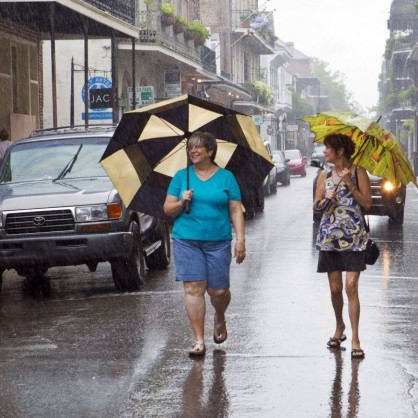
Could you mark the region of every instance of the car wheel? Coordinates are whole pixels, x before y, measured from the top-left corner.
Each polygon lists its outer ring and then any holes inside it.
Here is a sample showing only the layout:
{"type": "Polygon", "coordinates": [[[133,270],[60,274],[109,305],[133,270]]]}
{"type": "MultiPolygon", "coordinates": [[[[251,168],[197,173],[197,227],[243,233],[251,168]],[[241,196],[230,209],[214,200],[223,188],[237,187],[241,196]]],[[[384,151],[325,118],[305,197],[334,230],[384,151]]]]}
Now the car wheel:
{"type": "Polygon", "coordinates": [[[304,171],[301,175],[301,177],[306,177],[306,171],[304,171]]]}
{"type": "Polygon", "coordinates": [[[284,183],[285,186],[289,186],[290,184],[290,174],[288,174],[284,183]]]}
{"type": "Polygon", "coordinates": [[[129,231],[133,236],[133,242],[134,246],[133,251],[127,258],[123,258],[113,259],[110,261],[113,279],[116,289],[120,291],[133,291],[138,290],[143,282],[145,273],[145,265],[139,224],[134,220],[132,220],[129,225],[129,231]]]}
{"type": "Polygon", "coordinates": [[[96,262],[90,261],[86,263],[86,265],[88,268],[90,272],[95,272],[97,270],[98,262],[96,262]]]}
{"type": "Polygon", "coordinates": [[[164,225],[163,230],[161,236],[161,245],[158,249],[148,256],[145,257],[145,261],[148,269],[152,270],[157,269],[162,270],[167,268],[170,263],[171,253],[171,248],[169,230],[168,225],[164,225]]]}
{"type": "Polygon", "coordinates": [[[266,185],[263,188],[263,195],[265,196],[269,196],[270,194],[270,189],[269,180],[266,185]]]}
{"type": "Polygon", "coordinates": [[[0,293],[1,295],[2,281],[2,276],[5,270],[4,268],[0,268],[0,293]]]}
{"type": "Polygon", "coordinates": [[[277,182],[276,179],[270,187],[270,191],[272,195],[273,194],[277,193],[277,182]]]}
{"type": "Polygon", "coordinates": [[[263,190],[263,188],[260,188],[258,192],[258,195],[256,199],[256,211],[258,212],[262,212],[264,211],[265,203],[265,196],[263,190]]]}
{"type": "Polygon", "coordinates": [[[402,225],[404,221],[404,207],[402,207],[397,209],[394,216],[389,217],[389,221],[394,225],[402,225]]]}
{"type": "Polygon", "coordinates": [[[22,292],[26,295],[32,297],[48,297],[51,292],[51,287],[49,279],[45,275],[47,269],[41,266],[34,267],[26,268],[24,270],[19,272],[19,274],[25,276],[25,278],[22,283],[22,292]]]}

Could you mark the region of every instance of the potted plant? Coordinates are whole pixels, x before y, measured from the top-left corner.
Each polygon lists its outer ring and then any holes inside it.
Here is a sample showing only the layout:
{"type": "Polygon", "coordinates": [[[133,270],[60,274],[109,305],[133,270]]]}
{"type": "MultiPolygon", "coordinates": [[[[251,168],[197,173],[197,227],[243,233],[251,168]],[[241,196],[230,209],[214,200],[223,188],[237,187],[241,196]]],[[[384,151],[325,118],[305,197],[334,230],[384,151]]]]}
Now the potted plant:
{"type": "Polygon", "coordinates": [[[198,21],[192,21],[188,23],[188,29],[196,33],[195,34],[194,40],[196,45],[203,45],[210,35],[210,31],[208,30],[204,24],[198,21]]]}
{"type": "Polygon", "coordinates": [[[187,22],[182,16],[175,16],[175,21],[173,27],[174,33],[177,34],[184,32],[186,28],[187,22]]]}
{"type": "Polygon", "coordinates": [[[187,22],[186,28],[184,32],[184,36],[186,40],[190,40],[195,39],[195,38],[197,34],[195,30],[193,28],[193,21],[191,22],[187,22]]]}
{"type": "Polygon", "coordinates": [[[166,1],[161,4],[160,8],[162,24],[166,26],[170,26],[174,24],[176,20],[174,14],[174,8],[170,3],[166,1]]]}

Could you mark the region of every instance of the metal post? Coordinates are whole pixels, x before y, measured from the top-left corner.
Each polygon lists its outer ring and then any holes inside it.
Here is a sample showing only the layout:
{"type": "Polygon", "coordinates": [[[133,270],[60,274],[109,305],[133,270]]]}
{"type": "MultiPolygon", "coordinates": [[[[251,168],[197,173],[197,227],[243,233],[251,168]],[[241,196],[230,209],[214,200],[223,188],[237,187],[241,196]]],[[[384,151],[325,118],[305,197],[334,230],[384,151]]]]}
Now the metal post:
{"type": "Polygon", "coordinates": [[[55,2],[52,2],[50,6],[50,23],[51,31],[50,29],[51,41],[51,66],[52,88],[52,98],[53,120],[53,127],[56,128],[58,123],[57,120],[57,102],[56,79],[56,67],[55,44],[55,2]]]}
{"type": "Polygon", "coordinates": [[[136,62],[135,58],[136,40],[133,36],[132,39],[132,87],[133,89],[132,94],[132,98],[133,102],[132,106],[132,110],[136,110],[136,71],[135,73],[136,62]]]}
{"type": "Polygon", "coordinates": [[[85,126],[87,127],[89,123],[89,96],[88,73],[88,64],[89,66],[88,59],[88,24],[86,19],[84,22],[84,93],[85,101],[84,105],[85,121],[85,126]]]}
{"type": "Polygon", "coordinates": [[[112,82],[112,87],[113,91],[112,100],[112,119],[115,124],[119,122],[119,118],[118,99],[117,101],[118,93],[118,86],[117,63],[117,43],[114,29],[112,30],[111,41],[111,60],[112,82]]]}
{"type": "Polygon", "coordinates": [[[72,56],[71,63],[71,68],[70,87],[70,126],[74,126],[74,59],[72,56]]]}

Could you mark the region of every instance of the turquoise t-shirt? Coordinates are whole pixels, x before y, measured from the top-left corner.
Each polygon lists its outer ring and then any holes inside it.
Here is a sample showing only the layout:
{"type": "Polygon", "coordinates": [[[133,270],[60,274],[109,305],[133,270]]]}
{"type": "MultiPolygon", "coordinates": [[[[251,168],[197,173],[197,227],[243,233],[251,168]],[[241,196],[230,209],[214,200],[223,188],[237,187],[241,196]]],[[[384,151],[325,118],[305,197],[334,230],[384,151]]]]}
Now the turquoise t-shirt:
{"type": "MultiPolygon", "coordinates": [[[[200,180],[195,173],[193,166],[189,166],[189,189],[193,189],[193,197],[190,206],[190,213],[188,214],[183,211],[176,217],[172,232],[172,238],[177,239],[202,240],[209,241],[223,241],[232,239],[230,214],[229,211],[229,200],[241,201],[241,194],[238,184],[233,174],[229,171],[225,169],[219,168],[215,174],[206,181],[200,180]]],[[[186,183],[186,169],[182,169],[177,172],[170,183],[167,194],[176,197],[181,200],[183,191],[187,190],[186,183]]]]}

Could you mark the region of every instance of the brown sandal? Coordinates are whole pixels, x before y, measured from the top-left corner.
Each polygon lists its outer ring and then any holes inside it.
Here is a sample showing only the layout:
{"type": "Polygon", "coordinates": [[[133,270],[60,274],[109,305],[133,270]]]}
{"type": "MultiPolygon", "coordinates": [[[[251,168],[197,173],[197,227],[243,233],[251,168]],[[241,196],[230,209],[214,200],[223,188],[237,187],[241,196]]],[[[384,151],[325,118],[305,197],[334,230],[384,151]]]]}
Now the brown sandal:
{"type": "Polygon", "coordinates": [[[197,342],[196,342],[190,347],[188,352],[189,356],[193,357],[197,357],[205,355],[206,349],[204,342],[199,341],[197,342]]]}
{"type": "Polygon", "coordinates": [[[216,344],[220,344],[224,342],[227,338],[227,334],[226,321],[224,320],[220,322],[216,322],[216,314],[215,316],[214,333],[213,338],[214,336],[214,341],[216,344]]]}

